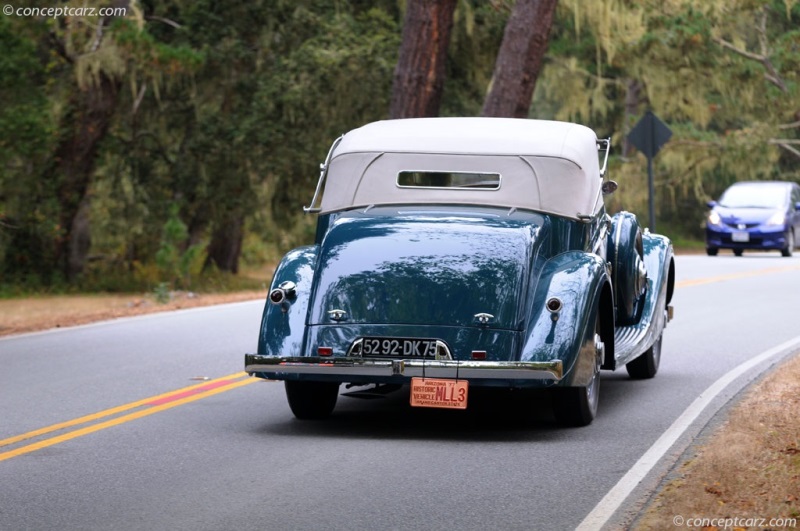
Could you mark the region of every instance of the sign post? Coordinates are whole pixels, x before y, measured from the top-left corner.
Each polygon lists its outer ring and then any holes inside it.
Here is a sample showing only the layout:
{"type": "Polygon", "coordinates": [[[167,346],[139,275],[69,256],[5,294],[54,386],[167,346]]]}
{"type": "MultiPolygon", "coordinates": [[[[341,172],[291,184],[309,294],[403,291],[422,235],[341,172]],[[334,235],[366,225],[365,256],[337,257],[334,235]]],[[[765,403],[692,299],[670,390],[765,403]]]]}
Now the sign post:
{"type": "Polygon", "coordinates": [[[651,231],[655,232],[655,195],[653,169],[652,160],[661,148],[672,137],[672,132],[667,125],[662,122],[652,111],[647,111],[645,115],[640,120],[627,136],[628,140],[640,151],[647,157],[649,201],[648,199],[649,213],[649,227],[651,231]]]}

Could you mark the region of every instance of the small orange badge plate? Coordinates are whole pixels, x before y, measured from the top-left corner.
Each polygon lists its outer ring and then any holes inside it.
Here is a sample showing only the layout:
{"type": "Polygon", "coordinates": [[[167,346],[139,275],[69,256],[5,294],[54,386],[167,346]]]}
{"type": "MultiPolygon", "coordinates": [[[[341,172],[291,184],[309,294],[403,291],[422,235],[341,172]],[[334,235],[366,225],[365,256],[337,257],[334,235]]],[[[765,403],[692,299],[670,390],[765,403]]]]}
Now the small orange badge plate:
{"type": "Polygon", "coordinates": [[[412,407],[424,407],[450,409],[466,409],[468,396],[468,382],[464,380],[438,379],[422,378],[412,378],[411,384],[410,403],[412,407]]]}

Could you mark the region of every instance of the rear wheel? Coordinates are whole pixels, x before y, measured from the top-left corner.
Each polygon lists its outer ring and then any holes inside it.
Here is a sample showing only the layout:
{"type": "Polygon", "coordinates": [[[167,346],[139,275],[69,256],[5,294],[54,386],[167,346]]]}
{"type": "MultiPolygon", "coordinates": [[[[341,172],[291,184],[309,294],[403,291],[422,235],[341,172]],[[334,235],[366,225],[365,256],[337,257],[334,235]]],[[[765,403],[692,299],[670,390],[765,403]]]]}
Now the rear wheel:
{"type": "Polygon", "coordinates": [[[718,252],[718,248],[712,248],[710,247],[706,249],[706,251],[708,256],[717,256],[718,252]]]}
{"type": "Polygon", "coordinates": [[[551,389],[551,399],[554,415],[557,422],[564,425],[577,427],[589,425],[596,416],[599,401],[600,383],[600,370],[604,350],[600,341],[600,318],[598,313],[595,329],[595,343],[600,345],[597,349],[593,375],[588,385],[576,387],[563,387],[551,389]]]}
{"type": "Polygon", "coordinates": [[[553,411],[557,422],[562,425],[578,427],[589,425],[596,416],[599,394],[599,371],[593,378],[591,383],[585,387],[576,387],[556,388],[552,389],[553,411]]]}
{"type": "Polygon", "coordinates": [[[646,379],[653,378],[656,374],[659,367],[661,354],[662,336],[661,335],[649,349],[626,365],[626,369],[630,377],[634,379],[646,379]]]}
{"type": "Polygon", "coordinates": [[[338,397],[339,383],[333,382],[322,382],[294,381],[286,380],[285,385],[286,395],[291,409],[296,418],[303,420],[315,420],[327,418],[334,409],[338,397]]]}

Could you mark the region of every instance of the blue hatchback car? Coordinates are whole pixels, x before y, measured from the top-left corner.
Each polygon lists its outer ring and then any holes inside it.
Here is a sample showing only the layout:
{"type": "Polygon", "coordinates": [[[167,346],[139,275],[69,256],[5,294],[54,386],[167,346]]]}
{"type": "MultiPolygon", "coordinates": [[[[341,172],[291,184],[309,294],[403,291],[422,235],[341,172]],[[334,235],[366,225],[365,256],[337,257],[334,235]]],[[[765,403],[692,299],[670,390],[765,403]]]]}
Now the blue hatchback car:
{"type": "Polygon", "coordinates": [[[729,187],[717,201],[710,201],[708,205],[710,209],[706,225],[706,247],[708,256],[714,256],[718,254],[719,249],[732,249],[735,256],[741,256],[744,250],[779,250],[783,256],[790,257],[795,247],[800,229],[800,186],[792,182],[770,181],[753,181],[737,183],[729,187]]]}

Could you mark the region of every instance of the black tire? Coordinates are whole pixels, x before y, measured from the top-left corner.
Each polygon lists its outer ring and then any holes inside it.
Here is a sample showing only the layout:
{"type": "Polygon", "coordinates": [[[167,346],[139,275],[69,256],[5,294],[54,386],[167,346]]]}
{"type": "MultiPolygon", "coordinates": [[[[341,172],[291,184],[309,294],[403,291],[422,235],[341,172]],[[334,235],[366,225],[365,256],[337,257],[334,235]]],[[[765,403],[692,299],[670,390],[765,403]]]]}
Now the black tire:
{"type": "Polygon", "coordinates": [[[794,233],[791,229],[787,236],[787,247],[781,250],[782,257],[791,257],[793,253],[795,246],[795,242],[794,233]]]}
{"type": "Polygon", "coordinates": [[[706,251],[708,256],[717,256],[718,254],[719,249],[717,248],[707,248],[706,251]]]}
{"type": "Polygon", "coordinates": [[[734,251],[733,249],[733,254],[738,257],[741,257],[743,254],[743,250],[739,249],[735,249],[734,251]]]}
{"type": "Polygon", "coordinates": [[[339,390],[339,383],[332,382],[294,381],[286,380],[285,385],[286,394],[290,408],[297,419],[306,420],[320,420],[328,417],[335,407],[339,390]]]}
{"type": "Polygon", "coordinates": [[[594,400],[589,395],[589,390],[592,386],[584,387],[576,387],[556,388],[552,389],[551,399],[553,404],[553,410],[556,421],[564,426],[577,427],[587,426],[594,420],[597,410],[597,401],[599,394],[599,378],[597,375],[593,381],[598,380],[594,387],[594,400]]]}
{"type": "MultiPolygon", "coordinates": [[[[551,389],[551,401],[555,420],[560,424],[567,426],[580,427],[589,425],[596,416],[599,402],[600,382],[600,367],[603,361],[599,355],[595,364],[593,376],[587,386],[571,387],[559,387],[551,389]]],[[[599,334],[600,328],[600,318],[598,314],[594,333],[599,334]]]]}
{"type": "Polygon", "coordinates": [[[661,335],[649,349],[626,365],[626,369],[630,377],[634,379],[649,379],[654,377],[658,370],[660,362],[662,342],[663,335],[661,335]]]}

